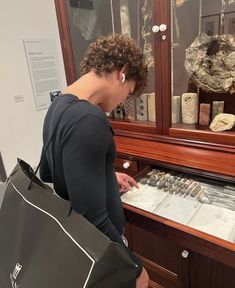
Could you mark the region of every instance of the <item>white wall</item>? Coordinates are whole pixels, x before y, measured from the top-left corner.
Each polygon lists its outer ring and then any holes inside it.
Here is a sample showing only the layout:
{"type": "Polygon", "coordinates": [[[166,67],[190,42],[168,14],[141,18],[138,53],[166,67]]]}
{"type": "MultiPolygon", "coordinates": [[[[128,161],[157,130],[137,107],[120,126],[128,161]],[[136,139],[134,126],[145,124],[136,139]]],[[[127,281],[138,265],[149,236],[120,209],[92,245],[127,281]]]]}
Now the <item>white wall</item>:
{"type": "Polygon", "coordinates": [[[56,40],[58,51],[58,59],[63,89],[66,85],[63,62],[55,10],[54,4],[54,0],[23,0],[19,1],[1,1],[0,8],[0,105],[0,149],[8,176],[15,165],[17,157],[24,158],[32,167],[36,166],[39,160],[42,143],[42,126],[46,110],[36,111],[27,63],[22,39],[26,38],[51,38],[56,40]],[[15,95],[23,95],[25,102],[17,103],[13,100],[15,95]]]}

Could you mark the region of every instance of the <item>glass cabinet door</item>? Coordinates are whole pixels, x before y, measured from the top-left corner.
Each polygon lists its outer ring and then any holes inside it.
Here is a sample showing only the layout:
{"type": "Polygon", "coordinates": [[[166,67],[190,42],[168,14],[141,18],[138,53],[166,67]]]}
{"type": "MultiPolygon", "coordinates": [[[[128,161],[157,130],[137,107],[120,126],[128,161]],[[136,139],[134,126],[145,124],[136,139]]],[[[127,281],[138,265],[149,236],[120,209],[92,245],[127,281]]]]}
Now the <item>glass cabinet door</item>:
{"type": "Polygon", "coordinates": [[[79,78],[80,72],[79,66],[85,52],[90,43],[94,42],[99,36],[115,33],[119,33],[126,34],[136,40],[138,44],[142,49],[149,67],[149,77],[148,86],[142,94],[137,97],[133,96],[128,99],[124,105],[114,110],[110,116],[113,123],[118,125],[124,122],[130,125],[136,125],[140,124],[148,126],[156,131],[156,110],[155,87],[154,46],[152,29],[153,23],[153,4],[154,0],[92,0],[88,1],[66,0],[66,6],[69,30],[70,34],[73,60],[75,67],[76,78],[79,78]]]}
{"type": "Polygon", "coordinates": [[[235,0],[171,0],[171,10],[172,40],[171,51],[172,55],[171,60],[171,89],[172,125],[170,131],[170,135],[180,137],[197,139],[226,144],[235,145],[235,33],[235,0]]]}

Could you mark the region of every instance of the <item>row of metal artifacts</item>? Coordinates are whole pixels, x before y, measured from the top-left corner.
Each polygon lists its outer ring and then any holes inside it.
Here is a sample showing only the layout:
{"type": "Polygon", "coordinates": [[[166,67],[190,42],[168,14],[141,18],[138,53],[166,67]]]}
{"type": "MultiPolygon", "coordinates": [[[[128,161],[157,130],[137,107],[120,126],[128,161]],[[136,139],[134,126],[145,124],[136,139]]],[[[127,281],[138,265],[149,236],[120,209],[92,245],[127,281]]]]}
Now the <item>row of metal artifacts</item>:
{"type": "Polygon", "coordinates": [[[221,189],[206,185],[202,185],[199,181],[194,180],[183,174],[181,175],[177,175],[173,172],[168,172],[162,171],[158,169],[154,169],[148,173],[147,173],[146,177],[141,178],[139,182],[144,185],[146,184],[153,187],[157,187],[157,188],[174,195],[186,197],[187,196],[195,197],[200,202],[209,204],[214,203],[224,206],[230,209],[235,210],[235,186],[228,189],[221,189]]]}

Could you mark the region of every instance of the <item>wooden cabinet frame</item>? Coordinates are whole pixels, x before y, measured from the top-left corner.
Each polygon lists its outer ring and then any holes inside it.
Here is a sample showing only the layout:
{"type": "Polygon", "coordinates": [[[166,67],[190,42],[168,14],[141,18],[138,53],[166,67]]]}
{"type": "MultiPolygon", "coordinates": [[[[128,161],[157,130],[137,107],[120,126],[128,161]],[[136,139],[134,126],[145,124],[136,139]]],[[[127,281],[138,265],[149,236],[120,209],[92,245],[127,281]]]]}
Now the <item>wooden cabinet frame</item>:
{"type": "MultiPolygon", "coordinates": [[[[170,65],[171,51],[170,53],[171,45],[170,0],[163,1],[159,0],[153,0],[153,9],[154,21],[156,25],[163,23],[167,24],[168,29],[164,34],[167,40],[162,40],[162,35],[158,32],[154,37],[155,55],[154,53],[155,60],[160,59],[159,69],[156,69],[155,76],[155,82],[157,86],[157,99],[156,114],[158,115],[156,125],[152,125],[141,123],[136,124],[134,121],[121,121],[119,120],[111,121],[116,134],[117,135],[149,140],[156,141],[163,143],[172,143],[178,145],[197,147],[201,149],[219,151],[224,151],[235,154],[235,133],[223,132],[225,133],[214,133],[210,131],[195,130],[183,127],[171,127],[171,69],[170,65]]],[[[56,9],[61,42],[66,76],[68,85],[72,83],[76,80],[76,75],[75,66],[73,60],[73,54],[68,21],[66,4],[65,0],[54,0],[56,9]]]]}
{"type": "MultiPolygon", "coordinates": [[[[154,44],[157,48],[154,58],[161,59],[160,65],[161,69],[156,69],[155,80],[157,84],[157,110],[155,114],[159,115],[156,126],[124,121],[111,121],[116,134],[115,138],[118,155],[125,159],[146,163],[159,164],[164,167],[170,167],[187,172],[216,179],[221,179],[235,184],[235,133],[213,133],[209,131],[202,131],[181,127],[171,127],[171,89],[170,44],[171,40],[170,7],[170,0],[154,0],[153,9],[156,25],[163,23],[167,24],[166,41],[162,40],[160,32],[154,36],[154,44]]],[[[181,276],[168,273],[169,279],[169,287],[199,287],[196,283],[199,269],[197,264],[199,259],[203,259],[220,267],[228,271],[228,275],[234,274],[235,264],[235,245],[223,240],[175,222],[133,207],[129,205],[124,205],[125,212],[129,228],[129,239],[135,237],[133,227],[141,227],[153,235],[160,236],[176,244],[189,250],[191,254],[189,271],[184,267],[181,276]],[[194,275],[189,279],[184,279],[183,273],[194,275]]],[[[76,81],[76,73],[73,61],[73,54],[66,10],[66,4],[64,0],[54,0],[56,9],[66,75],[68,85],[76,81]]],[[[157,282],[152,281],[149,287],[160,287],[157,282]]],[[[159,267],[155,267],[163,276],[165,272],[159,267]]],[[[145,265],[152,265],[148,259],[144,259],[145,265]]],[[[211,286],[205,284],[202,288],[211,286]]]]}

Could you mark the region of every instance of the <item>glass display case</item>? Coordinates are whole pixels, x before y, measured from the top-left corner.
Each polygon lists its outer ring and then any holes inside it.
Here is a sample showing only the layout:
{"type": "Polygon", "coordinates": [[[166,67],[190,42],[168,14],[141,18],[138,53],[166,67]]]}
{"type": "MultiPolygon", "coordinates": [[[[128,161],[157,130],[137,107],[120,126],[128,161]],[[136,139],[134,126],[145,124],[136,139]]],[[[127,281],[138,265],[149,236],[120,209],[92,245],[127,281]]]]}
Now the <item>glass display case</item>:
{"type": "Polygon", "coordinates": [[[158,167],[153,169],[141,176],[138,181],[139,189],[133,186],[132,190],[127,192],[122,195],[122,201],[125,203],[160,216],[185,225],[233,243],[235,243],[235,184],[227,185],[229,184],[198,177],[188,174],[158,167]]]}
{"type": "Polygon", "coordinates": [[[230,144],[235,144],[235,31],[235,1],[215,0],[205,0],[183,1],[171,0],[171,7],[172,42],[171,47],[171,84],[172,106],[172,116],[171,135],[182,137],[192,138],[230,144]]]}
{"type": "Polygon", "coordinates": [[[135,39],[143,51],[149,66],[149,84],[141,96],[130,98],[124,105],[114,110],[110,118],[116,134],[136,137],[138,132],[143,138],[168,142],[174,139],[179,143],[186,139],[202,142],[213,146],[220,145],[235,146],[235,79],[235,43],[234,26],[235,0],[107,0],[86,1],[68,0],[55,0],[62,47],[68,84],[76,80],[80,74],[79,65],[86,49],[97,37],[114,33],[124,33],[135,39]]]}

